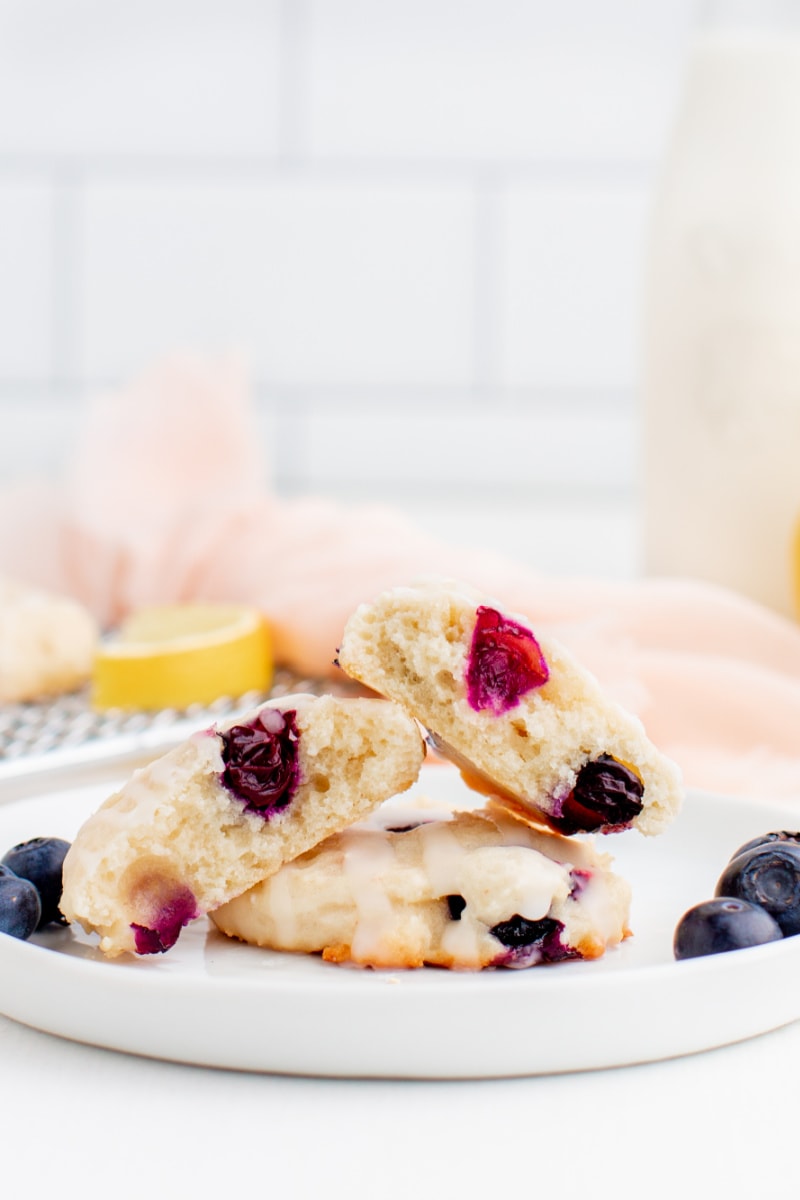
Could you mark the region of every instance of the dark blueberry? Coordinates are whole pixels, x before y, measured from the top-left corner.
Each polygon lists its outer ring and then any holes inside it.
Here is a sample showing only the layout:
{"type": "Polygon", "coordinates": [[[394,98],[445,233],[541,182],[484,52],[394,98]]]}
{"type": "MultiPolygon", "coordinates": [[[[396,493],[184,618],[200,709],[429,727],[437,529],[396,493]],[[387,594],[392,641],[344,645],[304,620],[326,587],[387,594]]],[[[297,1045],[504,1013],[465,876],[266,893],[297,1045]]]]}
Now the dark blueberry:
{"type": "Polygon", "coordinates": [[[800,933],[800,845],[786,841],[774,841],[748,851],[729,862],[718,882],[715,891],[715,896],[732,896],[760,906],[776,920],[785,937],[800,933]]]}
{"type": "Polygon", "coordinates": [[[16,845],[4,855],[0,862],[20,877],[30,881],[38,890],[41,902],[41,913],[39,929],[51,923],[67,924],[59,909],[62,890],[62,871],[64,859],[71,843],[57,837],[38,837],[16,845]]]}
{"type": "Polygon", "coordinates": [[[466,901],[463,896],[456,894],[452,894],[445,897],[448,907],[448,909],[451,920],[456,921],[461,920],[461,915],[466,907],[466,901]]]}
{"type": "Polygon", "coordinates": [[[515,948],[540,943],[559,928],[559,923],[551,918],[544,918],[532,921],[515,914],[513,917],[492,927],[490,931],[493,936],[505,946],[515,948]]]}
{"type": "Polygon", "coordinates": [[[592,832],[601,829],[606,833],[627,829],[642,810],[644,788],[641,779],[631,768],[607,754],[603,754],[587,763],[579,771],[573,790],[563,802],[560,814],[547,817],[555,829],[566,835],[581,832],[592,832]]]}
{"type": "Polygon", "coordinates": [[[236,725],[221,734],[223,745],[222,755],[225,766],[222,777],[225,786],[244,801],[249,810],[257,811],[266,818],[289,805],[299,782],[298,747],[299,734],[295,722],[296,712],[266,708],[248,725],[236,725]]]}
{"type": "Polygon", "coordinates": [[[36,887],[27,880],[17,877],[10,870],[0,875],[0,931],[23,940],[29,938],[39,925],[41,914],[41,902],[36,887]]]}
{"type": "Polygon", "coordinates": [[[783,935],[777,922],[762,908],[743,899],[723,895],[696,905],[683,915],[676,928],[673,941],[674,957],[679,960],[716,954],[763,944],[781,939],[783,935]]]}
{"type": "Polygon", "coordinates": [[[800,844],[800,833],[787,831],[775,831],[764,834],[749,841],[737,849],[730,857],[730,861],[752,850],[760,847],[764,845],[776,842],[787,842],[800,844]]]}
{"type": "Polygon", "coordinates": [[[504,617],[496,609],[480,606],[478,610],[467,662],[466,680],[468,703],[477,711],[488,709],[498,715],[517,705],[522,697],[530,691],[544,685],[549,677],[549,670],[538,643],[530,631],[518,623],[504,617]]]}
{"type": "Polygon", "coordinates": [[[530,920],[516,914],[508,920],[497,924],[489,932],[511,952],[497,965],[514,966],[526,966],[538,961],[549,963],[558,962],[566,958],[579,957],[578,953],[561,940],[562,922],[547,917],[536,920],[530,920]]]}

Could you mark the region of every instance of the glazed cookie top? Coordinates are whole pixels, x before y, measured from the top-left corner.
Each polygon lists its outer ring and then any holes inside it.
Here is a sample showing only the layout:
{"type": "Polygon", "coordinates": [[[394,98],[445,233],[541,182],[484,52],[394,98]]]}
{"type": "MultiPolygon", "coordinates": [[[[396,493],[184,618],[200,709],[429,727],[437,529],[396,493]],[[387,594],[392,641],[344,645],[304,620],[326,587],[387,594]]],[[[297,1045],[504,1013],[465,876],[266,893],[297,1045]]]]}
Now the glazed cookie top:
{"type": "Polygon", "coordinates": [[[428,807],[392,804],[384,806],[365,821],[330,838],[212,916],[217,926],[229,935],[278,949],[321,953],[328,960],[374,966],[418,967],[425,964],[475,969],[488,966],[524,967],[572,958],[595,958],[627,934],[629,886],[611,871],[611,860],[592,846],[537,829],[497,807],[458,813],[428,807]]]}

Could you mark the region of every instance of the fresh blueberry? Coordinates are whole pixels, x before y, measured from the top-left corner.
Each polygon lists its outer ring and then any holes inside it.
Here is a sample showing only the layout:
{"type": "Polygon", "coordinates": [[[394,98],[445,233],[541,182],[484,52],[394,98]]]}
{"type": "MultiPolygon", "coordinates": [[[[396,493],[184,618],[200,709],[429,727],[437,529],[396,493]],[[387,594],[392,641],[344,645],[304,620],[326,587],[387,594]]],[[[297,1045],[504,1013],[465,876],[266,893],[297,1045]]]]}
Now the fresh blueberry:
{"type": "Polygon", "coordinates": [[[716,886],[715,895],[735,897],[765,909],[778,923],[785,937],[800,933],[800,845],[789,841],[773,841],[750,850],[736,857],[727,865],[716,886]]]}
{"type": "Polygon", "coordinates": [[[730,857],[730,861],[752,850],[771,843],[778,842],[787,842],[800,844],[800,832],[782,831],[775,831],[764,834],[749,841],[737,849],[730,857]]]}
{"type": "Polygon", "coordinates": [[[54,837],[38,837],[16,845],[4,855],[0,863],[10,869],[19,877],[27,880],[35,886],[39,893],[41,902],[39,929],[50,923],[66,924],[59,910],[62,890],[62,874],[63,862],[70,845],[67,841],[54,837]]]}
{"type": "Polygon", "coordinates": [[[17,877],[10,870],[0,875],[0,932],[24,940],[30,937],[38,926],[41,915],[41,902],[36,887],[27,880],[17,877]]]}
{"type": "Polygon", "coordinates": [[[691,907],[681,918],[676,928],[673,941],[674,957],[679,960],[716,954],[762,944],[781,939],[783,935],[777,922],[761,907],[739,898],[722,895],[691,907]]]}

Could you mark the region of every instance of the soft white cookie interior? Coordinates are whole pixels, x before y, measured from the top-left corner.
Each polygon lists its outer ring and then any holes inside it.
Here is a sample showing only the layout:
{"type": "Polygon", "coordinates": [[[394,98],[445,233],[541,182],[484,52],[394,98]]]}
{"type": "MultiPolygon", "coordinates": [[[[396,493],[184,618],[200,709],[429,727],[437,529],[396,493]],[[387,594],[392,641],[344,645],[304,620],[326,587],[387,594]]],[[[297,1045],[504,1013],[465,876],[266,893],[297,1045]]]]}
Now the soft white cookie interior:
{"type": "MultiPolygon", "coordinates": [[[[658,834],[676,815],[683,795],[678,767],[651,744],[639,720],[605,695],[593,675],[579,665],[557,641],[534,633],[550,670],[548,682],[526,694],[508,712],[475,711],[468,702],[465,679],[478,605],[503,608],[460,584],[433,582],[414,587],[395,588],[357,609],[346,624],[337,660],[349,675],[375,691],[404,705],[432,734],[435,744],[463,770],[468,781],[489,793],[497,793],[545,815],[557,814],[559,801],[573,789],[580,767],[606,753],[635,769],[644,784],[643,808],[632,824],[643,834],[658,834]]],[[[506,612],[502,614],[531,629],[526,617],[506,612]]]]}
{"type": "MultiPolygon", "coordinates": [[[[100,948],[110,956],[135,949],[134,924],[150,927],[170,894],[187,888],[195,899],[198,914],[219,906],[333,833],[362,818],[381,802],[409,787],[417,777],[425,752],[419,728],[400,708],[383,700],[293,695],[262,705],[296,713],[300,783],[289,805],[266,820],[223,786],[222,740],[216,727],[199,733],[132,776],[81,828],[65,860],[62,910],[67,919],[101,935],[100,948]]],[[[253,713],[221,728],[252,719],[253,713]]]]}

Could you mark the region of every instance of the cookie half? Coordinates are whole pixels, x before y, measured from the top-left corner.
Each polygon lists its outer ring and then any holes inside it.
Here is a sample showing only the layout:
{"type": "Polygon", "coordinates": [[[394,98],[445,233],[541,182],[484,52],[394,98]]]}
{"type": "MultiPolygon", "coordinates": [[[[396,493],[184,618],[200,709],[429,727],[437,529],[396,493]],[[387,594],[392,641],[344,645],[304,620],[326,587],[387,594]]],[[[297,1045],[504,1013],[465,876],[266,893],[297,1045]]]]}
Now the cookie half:
{"type": "Polygon", "coordinates": [[[99,636],[97,624],[88,610],[74,600],[12,580],[0,578],[0,703],[27,702],[68,692],[86,683],[91,674],[93,657],[99,636]]]}
{"type": "Polygon", "coordinates": [[[325,960],[377,967],[408,968],[432,965],[451,968],[526,967],[569,959],[594,959],[627,936],[630,895],[629,884],[610,870],[610,857],[596,852],[592,845],[540,830],[493,805],[475,812],[420,817],[419,812],[405,814],[393,805],[382,809],[367,822],[336,834],[211,915],[214,922],[226,935],[271,949],[322,954],[325,960]]]}
{"type": "Polygon", "coordinates": [[[100,948],[111,957],[127,951],[145,954],[168,950],[188,921],[228,901],[331,834],[360,819],[387,798],[407,789],[417,777],[426,750],[418,726],[402,709],[383,700],[294,695],[270,701],[243,718],[198,733],[135,775],[83,825],[65,859],[62,911],[67,919],[100,934],[100,948]]]}
{"type": "Polygon", "coordinates": [[[592,831],[611,833],[634,827],[646,834],[660,833],[678,812],[682,795],[679,768],[650,743],[640,721],[604,695],[596,679],[553,639],[532,632],[528,619],[504,611],[500,605],[458,584],[436,583],[394,589],[355,610],[345,628],[337,662],[351,677],[402,705],[426,727],[433,745],[457,764],[469,785],[519,807],[563,834],[592,831]]]}

